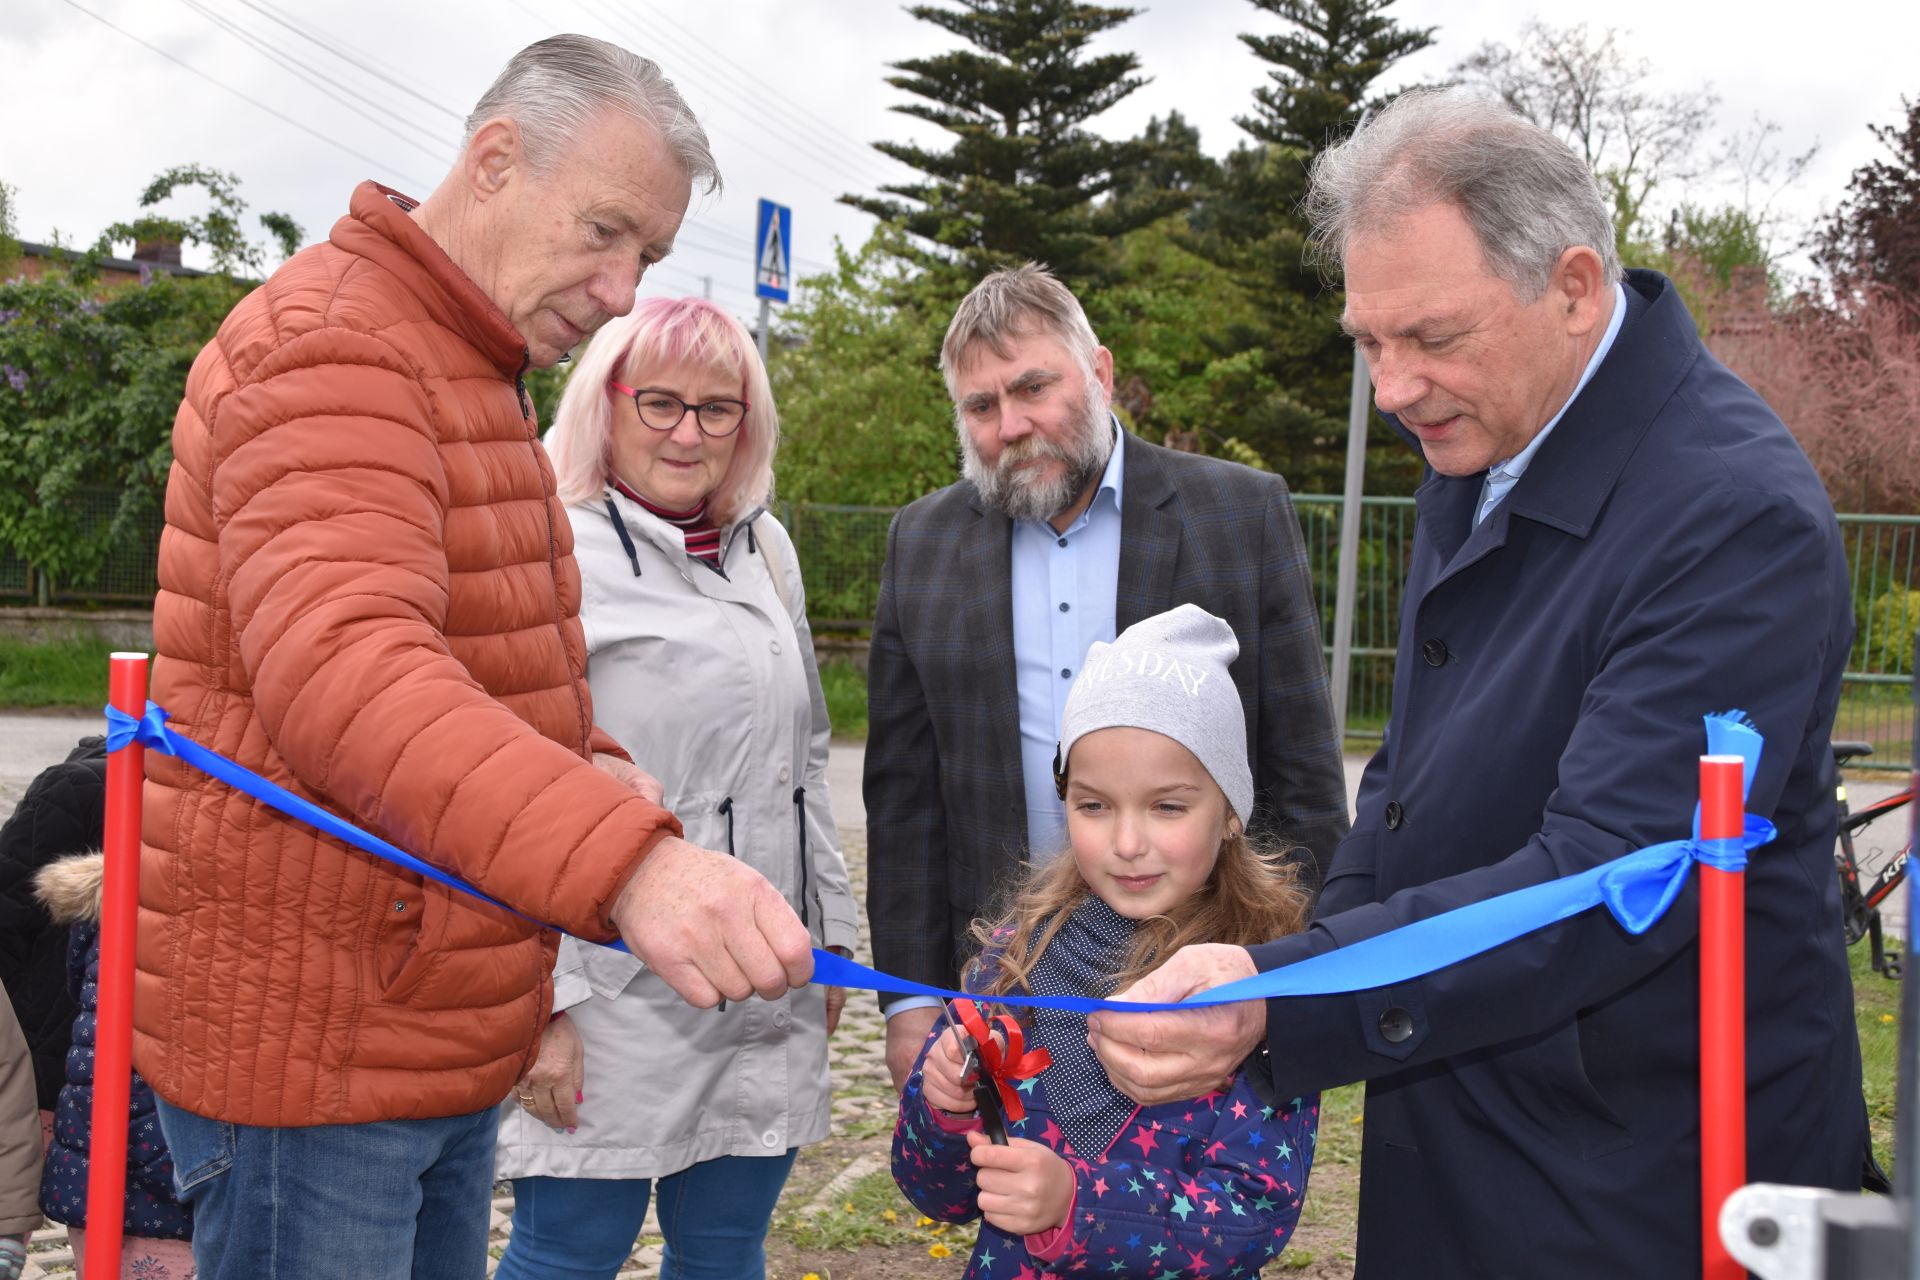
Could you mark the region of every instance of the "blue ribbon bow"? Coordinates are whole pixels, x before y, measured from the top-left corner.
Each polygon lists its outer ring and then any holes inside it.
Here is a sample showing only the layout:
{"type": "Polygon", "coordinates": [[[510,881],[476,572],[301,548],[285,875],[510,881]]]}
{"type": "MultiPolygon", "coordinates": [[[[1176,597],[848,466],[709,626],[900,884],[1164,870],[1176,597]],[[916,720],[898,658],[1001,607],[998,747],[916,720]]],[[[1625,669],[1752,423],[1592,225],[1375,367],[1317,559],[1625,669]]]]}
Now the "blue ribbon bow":
{"type": "MultiPolygon", "coordinates": [[[[1742,837],[1702,840],[1696,808],[1692,838],[1642,848],[1585,871],[1463,906],[1295,963],[1198,994],[1178,1003],[1133,1003],[1077,996],[996,995],[996,1004],[1075,1011],[1152,1012],[1278,997],[1348,993],[1410,981],[1602,905],[1629,933],[1642,934],[1664,915],[1681,891],[1695,861],[1727,871],[1743,870],[1748,853],[1775,838],[1772,822],[1746,814],[1742,837]]],[[[400,867],[551,930],[457,877],[425,862],[166,727],[167,712],[150,701],[139,719],[107,706],[107,750],[116,751],[134,741],[174,757],[319,830],[400,867]]],[[[815,983],[954,999],[969,993],[896,978],[816,947],[813,952],[815,983]]],[[[1743,758],[1742,799],[1749,795],[1763,745],[1761,736],[1741,712],[1727,712],[1705,717],[1709,753],[1743,758]]],[[[595,944],[626,952],[624,942],[595,944]]]]}

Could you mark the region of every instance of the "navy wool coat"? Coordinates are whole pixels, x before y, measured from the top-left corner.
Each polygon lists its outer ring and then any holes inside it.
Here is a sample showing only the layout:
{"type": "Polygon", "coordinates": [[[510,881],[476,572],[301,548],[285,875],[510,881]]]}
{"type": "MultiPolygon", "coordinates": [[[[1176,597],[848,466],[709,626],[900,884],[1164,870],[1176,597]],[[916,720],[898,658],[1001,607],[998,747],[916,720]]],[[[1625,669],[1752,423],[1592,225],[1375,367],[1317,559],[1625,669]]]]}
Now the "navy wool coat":
{"type": "MultiPolygon", "coordinates": [[[[1671,283],[1651,272],[1630,272],[1623,332],[1512,491],[1477,529],[1471,522],[1482,478],[1429,475],[1417,493],[1417,535],[1401,614],[1392,724],[1361,785],[1353,831],[1338,849],[1310,931],[1253,949],[1263,970],[1474,901],[1578,871],[1690,830],[1705,714],[1737,707],[1751,714],[1767,743],[1748,807],[1778,824],[1778,841],[1757,851],[1746,874],[1750,1179],[1858,1189],[1866,1135],[1858,1050],[1832,857],[1836,819],[1829,735],[1853,628],[1845,562],[1830,499],[1779,417],[1704,349],[1671,283]]],[[[1696,893],[1692,882],[1664,919],[1637,938],[1596,910],[1409,984],[1344,996],[1270,1001],[1268,1050],[1277,1097],[1366,1079],[1358,1277],[1698,1277],[1700,1253],[1696,893]]]]}

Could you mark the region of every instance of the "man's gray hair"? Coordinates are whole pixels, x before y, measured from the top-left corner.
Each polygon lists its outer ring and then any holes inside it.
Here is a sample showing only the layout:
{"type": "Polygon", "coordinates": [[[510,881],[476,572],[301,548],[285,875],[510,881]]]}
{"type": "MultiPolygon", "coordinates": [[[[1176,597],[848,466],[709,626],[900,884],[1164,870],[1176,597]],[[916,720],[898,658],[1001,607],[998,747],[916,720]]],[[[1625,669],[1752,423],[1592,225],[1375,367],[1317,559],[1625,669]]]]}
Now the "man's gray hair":
{"type": "Polygon", "coordinates": [[[1313,163],[1304,209],[1313,226],[1309,252],[1319,263],[1343,272],[1348,246],[1354,235],[1382,231],[1401,218],[1437,203],[1453,203],[1462,210],[1493,273],[1508,283],[1523,304],[1537,300],[1547,287],[1553,268],[1566,248],[1584,245],[1598,253],[1609,286],[1622,278],[1614,226],[1593,174],[1569,145],[1500,103],[1457,88],[1406,91],[1355,135],[1320,153],[1313,163]]]}
{"type": "Polygon", "coordinates": [[[465,124],[464,146],[488,120],[507,116],[518,123],[529,162],[537,172],[550,171],[561,152],[586,124],[603,110],[614,109],[650,125],[680,160],[692,182],[703,183],[708,194],[720,190],[721,180],[706,133],[676,88],[655,62],[608,42],[574,33],[542,39],[517,53],[481,97],[465,124]]]}
{"type": "Polygon", "coordinates": [[[959,304],[942,344],[940,365],[951,397],[959,370],[977,346],[984,345],[1001,358],[1008,358],[1010,340],[1041,335],[1059,340],[1078,360],[1084,373],[1092,373],[1098,342],[1079,300],[1043,265],[1029,262],[1019,267],[996,271],[983,278],[959,304]]]}

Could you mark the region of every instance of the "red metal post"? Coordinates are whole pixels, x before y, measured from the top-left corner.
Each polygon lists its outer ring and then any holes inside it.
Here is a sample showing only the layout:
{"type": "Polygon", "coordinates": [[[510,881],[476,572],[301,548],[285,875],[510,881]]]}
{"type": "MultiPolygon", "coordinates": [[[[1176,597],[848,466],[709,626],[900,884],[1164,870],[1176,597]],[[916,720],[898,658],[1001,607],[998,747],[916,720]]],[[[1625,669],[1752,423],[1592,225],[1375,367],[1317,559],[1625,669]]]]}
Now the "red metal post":
{"type": "MultiPolygon", "coordinates": [[[[104,875],[89,1166],[85,1270],[91,1276],[112,1278],[120,1275],[130,1101],[135,932],[137,923],[144,747],[135,741],[108,756],[104,842],[104,875]]],[[[148,656],[143,653],[112,653],[110,660],[109,700],[113,706],[137,718],[144,712],[148,685],[148,656]]]]}
{"type": "MultiPolygon", "coordinates": [[[[1746,1102],[1744,940],[1744,874],[1700,866],[1700,1027],[1701,1171],[1704,1280],[1743,1280],[1746,1271],[1729,1256],[1719,1238],[1718,1223],[1722,1203],[1746,1180],[1746,1102]]],[[[1739,756],[1703,756],[1700,761],[1701,835],[1703,839],[1738,839],[1743,833],[1743,762],[1739,756]]]]}

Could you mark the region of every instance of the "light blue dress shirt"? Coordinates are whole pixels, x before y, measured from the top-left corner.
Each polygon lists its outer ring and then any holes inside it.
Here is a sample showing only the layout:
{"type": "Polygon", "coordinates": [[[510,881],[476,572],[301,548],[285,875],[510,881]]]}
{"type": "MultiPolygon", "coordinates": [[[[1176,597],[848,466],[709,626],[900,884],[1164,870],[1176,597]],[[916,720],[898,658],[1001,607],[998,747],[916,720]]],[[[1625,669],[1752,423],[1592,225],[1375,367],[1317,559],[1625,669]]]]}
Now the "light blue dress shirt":
{"type": "Polygon", "coordinates": [[[1476,526],[1484,520],[1513,487],[1524,473],[1540,447],[1593,376],[1609,351],[1622,327],[1627,307],[1624,285],[1616,283],[1614,287],[1614,308],[1602,340],[1589,360],[1574,390],[1560,410],[1541,429],[1521,452],[1489,469],[1475,517],[1476,526]]]}
{"type": "Polygon", "coordinates": [[[1062,533],[1043,521],[1015,521],[1012,532],[1011,571],[1013,642],[1030,860],[1046,860],[1066,846],[1065,810],[1055,791],[1052,769],[1068,692],[1093,642],[1115,640],[1117,579],[1121,545],[1123,443],[1117,422],[1112,453],[1088,508],[1062,533]]]}
{"type": "MultiPolygon", "coordinates": [[[[1017,700],[1030,858],[1043,860],[1061,853],[1067,846],[1064,806],[1055,793],[1052,770],[1067,694],[1093,642],[1114,640],[1117,633],[1117,582],[1120,553],[1124,439],[1116,419],[1113,451],[1088,509],[1064,531],[1057,532],[1045,521],[1015,521],[1012,529],[1010,577],[1017,700]]],[[[900,996],[882,1005],[887,1017],[941,1003],[929,996],[900,996]]]]}

